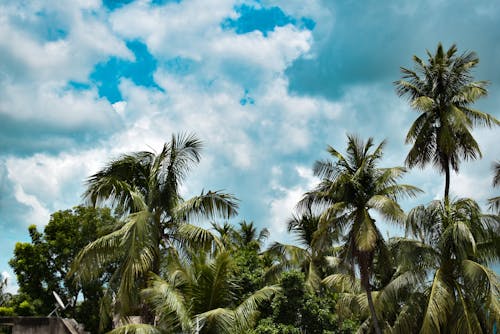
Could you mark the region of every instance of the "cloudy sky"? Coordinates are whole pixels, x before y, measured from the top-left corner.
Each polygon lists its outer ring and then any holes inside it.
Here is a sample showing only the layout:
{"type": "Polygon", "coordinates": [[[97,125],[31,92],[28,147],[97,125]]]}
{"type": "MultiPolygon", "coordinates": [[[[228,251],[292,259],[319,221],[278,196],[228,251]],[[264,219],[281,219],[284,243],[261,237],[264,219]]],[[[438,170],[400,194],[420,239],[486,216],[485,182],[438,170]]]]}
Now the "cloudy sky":
{"type": "MultiPolygon", "coordinates": [[[[300,1],[188,0],[178,1],[144,0],[0,1],[0,273],[13,276],[8,263],[16,241],[29,241],[27,228],[31,223],[43,228],[52,212],[73,207],[80,203],[86,177],[97,171],[110,158],[135,150],[158,150],[175,133],[195,133],[204,143],[203,159],[183,187],[184,196],[198,194],[202,189],[223,190],[236,195],[241,201],[239,220],[253,220],[258,226],[270,228],[272,240],[288,240],[284,222],[303,193],[316,183],[310,169],[316,159],[324,158],[327,143],[344,151],[346,132],[388,141],[383,166],[402,165],[408,147],[403,144],[405,133],[416,116],[404,100],[396,96],[392,82],[400,77],[399,66],[411,67],[413,54],[425,57],[425,49],[434,50],[440,41],[447,47],[456,42],[460,51],[475,50],[482,60],[474,74],[477,79],[491,81],[488,97],[475,106],[500,118],[500,7],[496,1],[350,1],[316,0],[300,1]]],[[[478,129],[474,133],[483,151],[483,160],[463,163],[459,175],[452,175],[453,196],[472,196],[481,203],[493,194],[491,164],[500,158],[500,129],[478,129]]],[[[430,169],[411,171],[403,181],[421,187],[426,193],[403,204],[406,209],[441,196],[444,178],[430,169]]],[[[397,228],[383,225],[388,234],[397,233],[397,228]]]]}

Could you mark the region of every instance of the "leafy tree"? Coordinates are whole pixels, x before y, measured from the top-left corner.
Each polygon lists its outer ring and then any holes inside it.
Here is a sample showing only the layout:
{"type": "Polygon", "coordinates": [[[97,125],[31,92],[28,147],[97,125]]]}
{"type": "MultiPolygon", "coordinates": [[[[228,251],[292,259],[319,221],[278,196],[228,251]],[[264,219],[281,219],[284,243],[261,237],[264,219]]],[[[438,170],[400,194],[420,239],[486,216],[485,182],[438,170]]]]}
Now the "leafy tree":
{"type": "Polygon", "coordinates": [[[19,286],[19,295],[15,297],[16,311],[19,315],[47,315],[54,307],[55,302],[51,291],[57,292],[68,305],[67,310],[63,311],[65,315],[73,317],[84,323],[88,330],[96,331],[98,323],[98,314],[94,312],[87,313],[85,309],[98,310],[104,282],[107,280],[106,276],[97,277],[95,281],[80,285],[67,277],[70,266],[77,253],[116,222],[108,209],[98,209],[79,206],[69,210],[59,211],[52,214],[49,222],[41,234],[34,225],[29,227],[31,242],[17,243],[14,250],[14,256],[9,262],[16,275],[19,286]],[[77,303],[77,297],[81,291],[84,300],[77,303]]]}
{"type": "MultiPolygon", "coordinates": [[[[166,143],[159,154],[144,151],[127,154],[109,162],[108,165],[88,179],[88,188],[83,196],[93,205],[109,204],[119,211],[123,213],[123,219],[113,232],[103,236],[86,247],[76,258],[72,273],[77,279],[85,281],[93,279],[110,262],[119,261],[114,277],[118,284],[116,300],[120,303],[116,305],[122,316],[136,313],[140,304],[138,292],[146,286],[148,272],[159,274],[164,251],[172,247],[181,247],[190,238],[207,238],[211,236],[186,222],[196,217],[211,217],[218,215],[228,218],[236,214],[237,204],[236,199],[231,195],[216,191],[203,192],[199,195],[185,201],[180,195],[179,188],[193,165],[199,163],[201,143],[195,136],[173,135],[170,142],[166,143]]],[[[153,321],[147,309],[141,309],[147,320],[153,321]]]]}
{"type": "Polygon", "coordinates": [[[470,199],[459,199],[447,204],[442,201],[433,201],[427,206],[418,206],[410,211],[406,224],[406,232],[417,238],[416,240],[401,238],[398,242],[400,265],[403,271],[410,271],[417,279],[413,281],[416,287],[415,292],[402,309],[392,329],[393,333],[419,332],[423,334],[430,333],[492,333],[494,325],[500,323],[500,303],[498,297],[500,293],[500,283],[495,273],[488,267],[488,263],[498,261],[500,257],[498,238],[500,227],[500,218],[496,215],[484,215],[476,202],[470,199]],[[415,284],[420,281],[424,284],[415,284]]]}
{"type": "Polygon", "coordinates": [[[265,228],[259,231],[253,222],[242,221],[237,228],[232,228],[232,242],[225,247],[230,253],[234,261],[234,278],[235,284],[238,288],[234,292],[237,299],[241,300],[249,296],[266,285],[265,276],[265,260],[261,254],[263,243],[267,238],[270,232],[265,228]]]}
{"type": "MultiPolygon", "coordinates": [[[[377,163],[382,157],[382,152],[385,142],[380,143],[372,152],[373,138],[368,139],[366,143],[353,136],[348,136],[347,156],[343,155],[332,147],[328,147],[328,151],[336,161],[316,161],[314,168],[314,174],[322,179],[315,189],[307,193],[301,202],[302,206],[306,208],[313,204],[320,208],[326,208],[321,214],[319,231],[340,231],[345,232],[343,251],[339,256],[347,264],[353,267],[355,263],[359,266],[361,285],[365,291],[373,325],[377,334],[381,333],[380,327],[371,294],[372,287],[370,280],[373,270],[375,255],[381,256],[384,249],[384,240],[374,220],[370,214],[370,210],[375,210],[388,220],[394,222],[402,222],[405,216],[397,201],[398,197],[405,195],[414,195],[420,190],[416,187],[398,184],[397,180],[406,172],[403,167],[383,168],[377,167],[377,163]]],[[[354,268],[350,271],[354,274],[354,268]]]]}
{"type": "Polygon", "coordinates": [[[454,44],[445,52],[440,42],[434,55],[427,51],[428,58],[427,63],[417,56],[412,57],[415,63],[415,70],[401,68],[403,79],[395,82],[399,96],[407,96],[413,108],[417,110],[420,114],[409,129],[405,142],[413,145],[406,159],[406,165],[410,167],[418,166],[422,168],[432,162],[445,176],[444,198],[447,203],[449,199],[450,175],[450,168],[458,172],[460,159],[476,159],[482,155],[478,144],[472,136],[471,131],[474,126],[491,126],[500,124],[494,117],[486,113],[474,109],[470,106],[480,98],[487,95],[487,81],[474,81],[471,71],[479,63],[479,59],[474,52],[467,52],[461,55],[457,55],[457,48],[454,44]]]}
{"type": "Polygon", "coordinates": [[[312,334],[335,333],[349,333],[357,326],[354,324],[353,328],[342,327],[334,311],[336,304],[336,295],[323,290],[313,291],[306,288],[304,273],[296,271],[287,271],[282,273],[280,282],[281,292],[275,296],[268,311],[267,317],[260,320],[256,328],[249,333],[256,334],[293,334],[308,333],[312,334]]]}

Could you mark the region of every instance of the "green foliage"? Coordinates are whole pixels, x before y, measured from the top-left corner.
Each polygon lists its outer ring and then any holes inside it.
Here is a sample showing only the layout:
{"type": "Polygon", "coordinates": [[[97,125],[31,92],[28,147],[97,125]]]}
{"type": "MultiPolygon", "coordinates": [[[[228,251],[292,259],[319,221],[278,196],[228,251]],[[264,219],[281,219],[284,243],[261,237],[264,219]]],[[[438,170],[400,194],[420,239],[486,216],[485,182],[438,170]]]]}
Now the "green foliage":
{"type": "Polygon", "coordinates": [[[264,286],[264,264],[262,258],[255,249],[247,249],[243,248],[241,249],[236,249],[232,254],[235,263],[234,272],[234,283],[239,287],[238,291],[235,291],[238,298],[244,298],[255,291],[264,286]]]}
{"type": "Polygon", "coordinates": [[[479,59],[474,52],[467,52],[457,56],[457,45],[452,45],[446,52],[440,42],[434,55],[427,51],[428,58],[427,62],[417,56],[413,57],[415,69],[400,68],[404,79],[395,82],[399,96],[406,96],[409,100],[412,107],[420,114],[411,126],[406,137],[406,142],[413,145],[406,158],[406,165],[410,167],[423,167],[431,163],[441,172],[445,173],[445,186],[444,199],[448,202],[450,179],[450,168],[458,172],[460,160],[476,159],[481,157],[481,152],[478,144],[472,135],[471,130],[476,126],[485,126],[492,127],[500,124],[495,117],[475,109],[470,106],[480,98],[486,96],[488,81],[474,81],[471,71],[479,64],[479,59]]]}
{"type": "Polygon", "coordinates": [[[17,243],[14,250],[14,256],[9,262],[17,277],[20,293],[13,302],[17,303],[15,307],[16,313],[20,315],[40,315],[45,316],[51,312],[55,303],[52,291],[57,292],[68,306],[66,310],[60,311],[63,315],[73,317],[85,324],[87,329],[97,332],[98,316],[99,302],[102,295],[103,284],[110,278],[105,275],[92,282],[81,285],[70,279],[67,275],[73,260],[78,252],[115,224],[115,220],[112,216],[109,209],[100,209],[78,206],[71,210],[59,211],[52,214],[49,222],[41,234],[34,225],[29,227],[31,242],[17,243]],[[83,301],[77,303],[77,297],[81,292],[83,296],[83,301]],[[89,314],[88,310],[92,310],[93,314],[89,314]]]}
{"type": "MultiPolygon", "coordinates": [[[[141,294],[146,303],[154,312],[156,321],[154,327],[149,326],[147,330],[155,330],[167,333],[191,332],[198,326],[201,334],[242,333],[253,327],[258,313],[259,306],[264,302],[269,300],[280,289],[276,286],[267,286],[257,290],[252,290],[241,298],[237,293],[240,289],[235,278],[236,270],[236,264],[229,251],[223,249],[207,251],[188,249],[188,253],[181,255],[172,248],[165,262],[166,268],[162,270],[164,277],[152,274],[146,289],[142,290],[141,294]]],[[[140,329],[131,325],[127,325],[115,331],[116,333],[125,332],[133,332],[140,329]]]]}
{"type": "Polygon", "coordinates": [[[297,328],[292,325],[287,325],[280,323],[276,323],[270,318],[266,318],[259,322],[258,326],[250,333],[253,334],[302,334],[299,328],[297,328]]]}
{"type": "Polygon", "coordinates": [[[71,274],[76,280],[84,282],[92,281],[104,271],[110,263],[117,263],[113,276],[115,280],[110,287],[110,294],[115,294],[117,303],[109,303],[121,317],[140,313],[146,315],[146,322],[153,323],[152,314],[141,301],[139,294],[146,286],[149,273],[160,274],[161,264],[169,248],[188,246],[192,243],[208,244],[212,239],[212,235],[206,231],[187,223],[194,218],[212,218],[218,215],[227,218],[234,216],[237,212],[238,203],[234,196],[216,191],[203,191],[199,195],[185,201],[180,195],[180,186],[194,165],[199,164],[202,142],[193,135],[172,135],[171,140],[163,145],[162,151],[157,154],[144,151],[125,154],[111,161],[102,169],[88,179],[84,198],[92,205],[110,205],[121,213],[123,218],[114,230],[91,243],[80,252],[73,263],[71,274]]]}
{"type": "Polygon", "coordinates": [[[307,333],[315,334],[338,333],[348,333],[355,332],[358,326],[356,320],[348,319],[341,322],[335,313],[336,297],[334,293],[326,291],[322,291],[310,292],[306,287],[304,274],[297,271],[282,272],[281,279],[281,293],[277,294],[271,303],[268,309],[263,309],[263,319],[261,319],[255,329],[249,333],[256,334],[284,334],[307,333]]]}
{"type": "Polygon", "coordinates": [[[14,308],[12,307],[10,307],[0,306],[0,316],[14,316],[15,314],[14,308]]]}
{"type": "Polygon", "coordinates": [[[294,271],[283,273],[281,280],[281,286],[283,290],[283,293],[279,295],[274,299],[272,304],[273,312],[273,318],[276,322],[289,325],[298,326],[301,324],[301,313],[304,303],[305,286],[304,285],[304,275],[299,272],[294,271]]]}
{"type": "Polygon", "coordinates": [[[395,326],[412,329],[424,333],[486,333],[491,332],[495,322],[500,322],[500,305],[498,297],[500,293],[500,283],[496,274],[487,267],[487,263],[498,261],[500,257],[498,246],[498,231],[500,227],[500,216],[484,215],[476,202],[470,199],[459,199],[448,203],[441,201],[433,201],[427,206],[418,206],[410,211],[406,224],[406,233],[421,240],[401,239],[398,243],[398,261],[406,271],[420,275],[423,283],[419,290],[406,301],[409,306],[415,298],[421,297],[420,307],[415,307],[411,310],[413,314],[410,318],[402,312],[395,326]],[[409,262],[417,254],[421,254],[421,260],[415,263],[409,262]],[[415,317],[422,321],[414,322],[415,317]],[[432,276],[431,280],[425,279],[432,276]]]}
{"type": "Polygon", "coordinates": [[[324,243],[325,236],[334,235],[343,235],[343,245],[338,258],[349,270],[353,276],[354,270],[354,263],[358,265],[362,285],[366,293],[373,326],[376,333],[380,334],[381,330],[374,307],[371,292],[372,285],[371,281],[374,270],[374,258],[377,256],[382,268],[387,261],[384,240],[376,222],[372,217],[371,212],[376,211],[384,218],[392,222],[401,223],[406,215],[396,200],[403,196],[413,196],[421,190],[411,185],[398,184],[398,180],[403,176],[406,171],[403,167],[381,168],[378,165],[383,155],[384,141],[374,148],[373,138],[369,138],[366,142],[352,135],[348,135],[348,143],[345,156],[331,146],[327,148],[334,161],[324,160],[316,161],[314,168],[314,174],[321,178],[321,182],[311,191],[305,194],[298,206],[309,211],[312,205],[321,212],[318,229],[313,236],[313,243],[324,243]]]}
{"type": "Polygon", "coordinates": [[[20,316],[32,316],[36,314],[35,304],[32,304],[26,300],[25,300],[18,305],[16,305],[15,309],[15,313],[20,316]]]}

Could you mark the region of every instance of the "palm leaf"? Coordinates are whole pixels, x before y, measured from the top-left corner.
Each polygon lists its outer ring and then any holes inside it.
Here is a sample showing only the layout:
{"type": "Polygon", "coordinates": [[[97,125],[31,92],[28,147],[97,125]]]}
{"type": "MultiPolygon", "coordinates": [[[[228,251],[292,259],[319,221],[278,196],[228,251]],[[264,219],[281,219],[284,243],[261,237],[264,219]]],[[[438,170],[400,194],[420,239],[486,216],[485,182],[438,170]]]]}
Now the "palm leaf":
{"type": "Polygon", "coordinates": [[[202,192],[200,195],[193,198],[178,205],[175,210],[175,216],[183,219],[190,220],[194,218],[214,218],[216,215],[224,218],[231,218],[237,214],[238,205],[238,201],[233,195],[227,194],[217,191],[209,191],[206,193],[202,192]]]}
{"type": "Polygon", "coordinates": [[[435,274],[429,294],[424,314],[422,325],[420,332],[422,334],[441,333],[442,328],[444,327],[451,312],[454,303],[454,299],[452,290],[445,281],[445,277],[441,269],[438,269],[435,274]]]}

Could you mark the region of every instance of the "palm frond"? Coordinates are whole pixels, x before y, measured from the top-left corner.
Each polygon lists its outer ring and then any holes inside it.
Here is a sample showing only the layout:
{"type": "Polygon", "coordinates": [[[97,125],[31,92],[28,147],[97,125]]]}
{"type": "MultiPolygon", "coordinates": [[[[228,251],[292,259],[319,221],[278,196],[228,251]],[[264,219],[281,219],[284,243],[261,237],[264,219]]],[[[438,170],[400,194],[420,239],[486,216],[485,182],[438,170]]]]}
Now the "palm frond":
{"type": "Polygon", "coordinates": [[[203,248],[209,248],[214,246],[220,251],[225,249],[224,245],[220,239],[209,230],[192,224],[185,223],[180,225],[176,232],[176,238],[177,238],[187,245],[195,246],[203,248]]]}
{"type": "Polygon", "coordinates": [[[152,306],[161,323],[163,317],[168,317],[171,313],[175,314],[175,317],[178,321],[183,331],[187,331],[192,328],[193,325],[190,316],[185,297],[181,291],[167,281],[163,280],[158,276],[153,274],[150,279],[148,288],[144,289],[141,293],[142,297],[152,306]]]}
{"type": "Polygon", "coordinates": [[[382,216],[390,221],[395,222],[403,222],[405,218],[405,214],[397,202],[390,198],[386,196],[380,195],[376,195],[371,197],[367,204],[368,207],[373,208],[379,212],[382,216]]]}
{"type": "Polygon", "coordinates": [[[500,321],[500,301],[498,297],[500,294],[500,283],[496,274],[490,269],[472,260],[464,260],[461,265],[467,282],[471,288],[479,292],[475,297],[483,303],[482,306],[486,307],[489,311],[491,319],[499,323],[500,321]]]}
{"type": "Polygon", "coordinates": [[[217,216],[225,218],[231,218],[237,214],[238,204],[238,200],[233,195],[220,192],[221,191],[210,191],[206,192],[202,192],[200,195],[194,197],[187,201],[178,205],[175,209],[175,216],[181,219],[189,220],[195,218],[213,218],[217,216]]]}
{"type": "Polygon", "coordinates": [[[337,273],[339,274],[333,274],[326,277],[322,280],[322,284],[337,291],[345,293],[350,293],[357,294],[361,293],[361,286],[360,281],[351,275],[347,274],[337,273]]]}
{"type": "Polygon", "coordinates": [[[438,269],[435,274],[429,293],[427,301],[420,333],[424,334],[441,333],[441,330],[447,322],[448,318],[451,313],[454,302],[454,299],[452,290],[445,281],[444,275],[441,269],[438,269]]]}
{"type": "Polygon", "coordinates": [[[281,291],[281,288],[277,285],[270,285],[272,286],[267,286],[255,292],[243,301],[235,310],[234,314],[238,329],[241,330],[251,328],[255,322],[257,316],[259,312],[259,306],[265,301],[269,301],[273,296],[281,291]]]}

